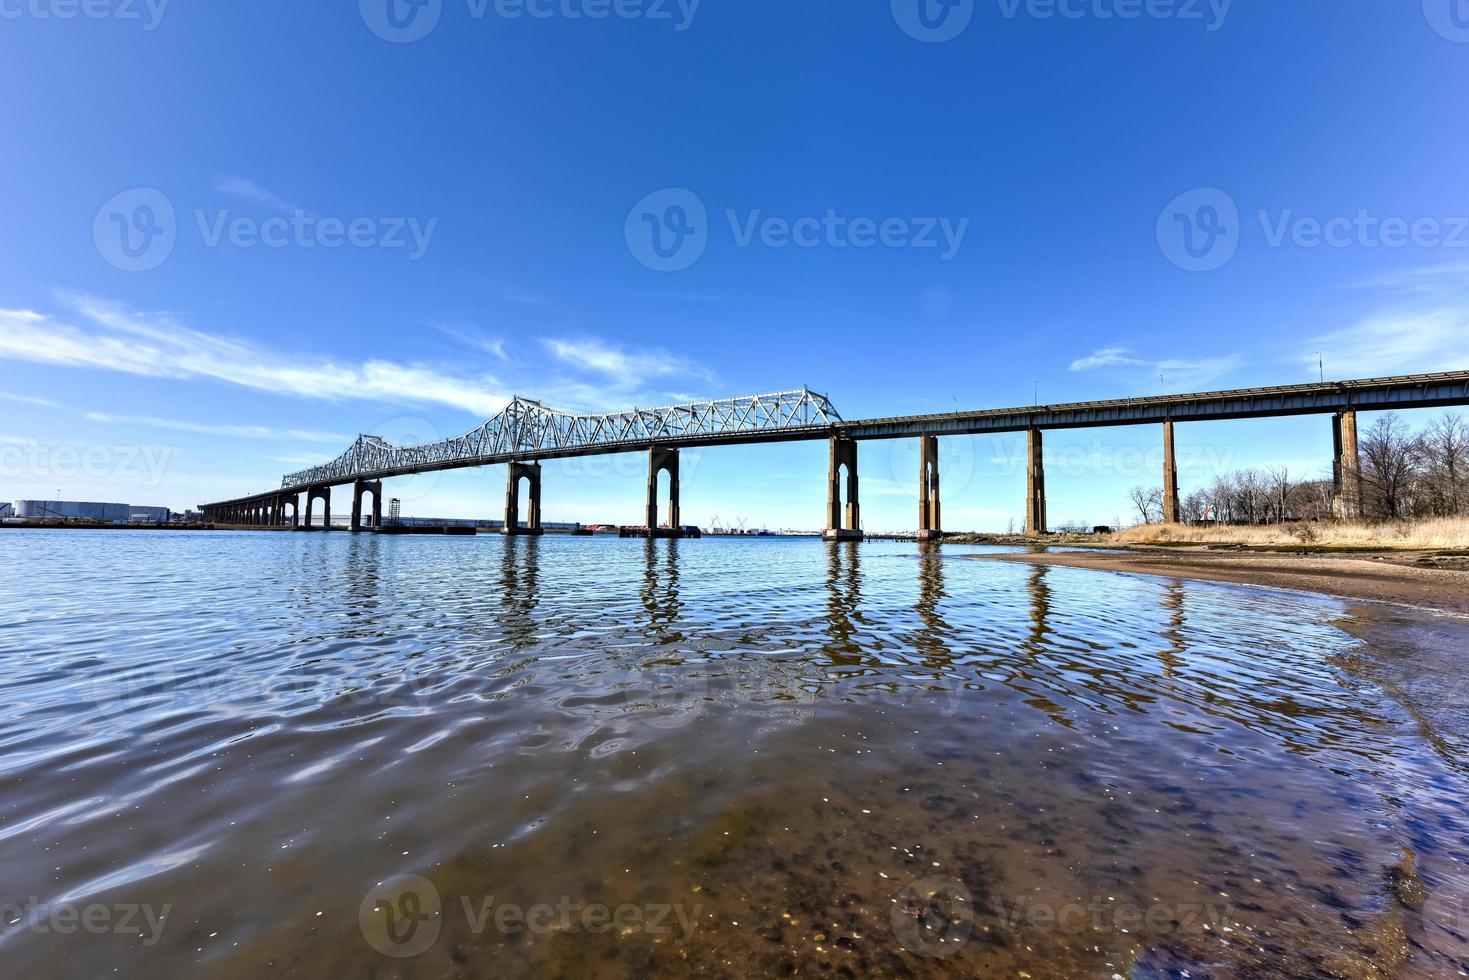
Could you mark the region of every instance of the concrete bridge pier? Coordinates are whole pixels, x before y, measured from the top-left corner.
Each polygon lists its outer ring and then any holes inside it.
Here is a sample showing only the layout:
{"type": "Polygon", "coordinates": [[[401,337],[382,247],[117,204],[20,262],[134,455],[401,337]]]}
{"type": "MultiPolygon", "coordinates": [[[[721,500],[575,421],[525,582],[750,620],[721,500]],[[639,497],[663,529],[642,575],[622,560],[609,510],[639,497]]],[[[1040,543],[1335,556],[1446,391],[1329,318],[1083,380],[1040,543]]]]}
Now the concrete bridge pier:
{"type": "Polygon", "coordinates": [[[308,488],[306,510],[304,526],[306,530],[314,530],[313,521],[315,501],[320,500],[322,504],[323,522],[323,530],[330,530],[330,487],[324,487],[308,488]]]}
{"type": "Polygon", "coordinates": [[[1046,534],[1048,529],[1046,507],[1046,496],[1043,451],[1043,431],[1037,427],[1028,430],[1028,445],[1026,533],[1030,535],[1046,534]]]}
{"type": "Polygon", "coordinates": [[[1165,524],[1180,524],[1181,507],[1176,463],[1174,421],[1170,419],[1164,421],[1163,436],[1163,449],[1164,453],[1163,468],[1163,520],[1165,524]]]}
{"type": "Polygon", "coordinates": [[[942,537],[940,510],[939,467],[938,437],[931,435],[924,435],[920,439],[919,540],[934,540],[942,537]]]}
{"type": "Polygon", "coordinates": [[[363,530],[362,513],[362,499],[365,494],[372,494],[372,507],[369,526],[374,528],[381,527],[381,511],[382,485],[381,481],[369,481],[356,480],[353,485],[353,501],[350,526],[351,532],[359,532],[363,530]]]}
{"type": "Polygon", "coordinates": [[[650,538],[665,537],[681,537],[680,492],[679,470],[680,456],[678,448],[654,447],[650,449],[645,519],[650,538]],[[667,513],[666,528],[660,527],[659,516],[658,486],[659,476],[666,471],[669,476],[669,497],[667,513]]]}
{"type": "Polygon", "coordinates": [[[1348,521],[1359,519],[1362,515],[1361,492],[1361,472],[1358,436],[1357,414],[1355,410],[1346,410],[1333,416],[1334,458],[1334,510],[1339,519],[1348,521]]]}
{"type": "Polygon", "coordinates": [[[294,527],[298,525],[298,508],[299,502],[296,494],[291,494],[286,496],[282,499],[281,522],[281,526],[287,526],[294,527]],[[289,509],[290,514],[288,519],[285,517],[285,509],[289,509]]]}
{"type": "Polygon", "coordinates": [[[834,436],[830,440],[830,454],[826,527],[823,535],[826,540],[860,540],[864,537],[861,527],[857,462],[858,453],[856,441],[834,436]],[[845,469],[845,503],[843,499],[843,469],[845,469]]]}
{"type": "Polygon", "coordinates": [[[513,536],[537,536],[543,533],[541,517],[541,463],[509,462],[508,468],[507,488],[503,534],[513,536]],[[519,507],[520,485],[522,480],[528,481],[527,522],[524,528],[520,527],[519,507]]]}

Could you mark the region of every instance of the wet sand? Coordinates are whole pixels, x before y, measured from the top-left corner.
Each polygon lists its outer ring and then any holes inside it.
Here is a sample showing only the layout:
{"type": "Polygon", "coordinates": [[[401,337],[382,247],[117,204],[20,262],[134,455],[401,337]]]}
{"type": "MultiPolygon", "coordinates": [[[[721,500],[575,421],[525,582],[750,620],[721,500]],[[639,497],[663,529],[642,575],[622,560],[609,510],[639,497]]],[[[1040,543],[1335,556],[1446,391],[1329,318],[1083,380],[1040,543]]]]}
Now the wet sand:
{"type": "Polygon", "coordinates": [[[1031,553],[982,556],[987,559],[1162,576],[1180,579],[1241,584],[1309,592],[1347,599],[1366,600],[1469,617],[1469,559],[1438,557],[1426,552],[1389,552],[1378,555],[1293,554],[1282,552],[1223,552],[1214,550],[1169,548],[1107,551],[1093,550],[1070,552],[1039,551],[1031,553]]]}

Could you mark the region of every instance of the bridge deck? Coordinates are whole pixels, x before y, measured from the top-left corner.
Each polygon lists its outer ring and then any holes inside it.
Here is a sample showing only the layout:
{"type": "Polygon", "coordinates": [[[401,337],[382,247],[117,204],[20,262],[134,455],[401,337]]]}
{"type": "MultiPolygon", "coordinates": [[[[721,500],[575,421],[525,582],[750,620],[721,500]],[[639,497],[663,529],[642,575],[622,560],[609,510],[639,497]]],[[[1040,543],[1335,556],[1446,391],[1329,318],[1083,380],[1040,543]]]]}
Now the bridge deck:
{"type": "Polygon", "coordinates": [[[1372,411],[1469,405],[1469,370],[1382,378],[984,410],[805,425],[787,424],[780,428],[705,432],[599,441],[593,444],[555,446],[526,451],[507,451],[334,473],[331,480],[314,479],[206,506],[212,507],[255,503],[321,486],[453,469],[500,464],[516,460],[540,460],[641,451],[657,446],[676,448],[818,440],[836,435],[859,440],[1014,432],[1032,429],[1064,429],[1175,422],[1258,418],[1333,413],[1345,410],[1372,411]]]}

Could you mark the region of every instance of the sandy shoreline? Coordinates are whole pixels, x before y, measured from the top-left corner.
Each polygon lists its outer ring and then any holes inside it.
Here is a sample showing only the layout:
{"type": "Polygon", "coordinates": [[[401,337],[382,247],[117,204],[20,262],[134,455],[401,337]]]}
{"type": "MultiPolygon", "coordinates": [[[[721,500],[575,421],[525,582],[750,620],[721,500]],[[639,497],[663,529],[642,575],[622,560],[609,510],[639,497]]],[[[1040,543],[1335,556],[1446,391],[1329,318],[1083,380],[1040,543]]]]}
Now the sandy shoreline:
{"type": "Polygon", "coordinates": [[[1351,674],[1381,686],[1419,722],[1424,734],[1444,758],[1457,767],[1469,768],[1469,673],[1464,663],[1469,654],[1469,572],[1461,561],[1442,561],[1423,553],[1386,553],[1373,557],[1167,549],[1122,551],[1046,552],[974,556],[980,560],[1049,565],[1290,590],[1334,597],[1348,601],[1347,615],[1336,624],[1365,643],[1359,654],[1343,665],[1351,674]]]}
{"type": "Polygon", "coordinates": [[[1364,600],[1469,618],[1469,570],[1462,560],[1442,560],[1425,553],[1386,553],[1374,556],[1346,555],[1303,555],[1263,552],[1232,552],[1174,548],[1065,552],[1041,551],[1020,554],[986,555],[985,559],[1034,564],[1042,564],[1258,586],[1316,593],[1349,600],[1364,600]]]}

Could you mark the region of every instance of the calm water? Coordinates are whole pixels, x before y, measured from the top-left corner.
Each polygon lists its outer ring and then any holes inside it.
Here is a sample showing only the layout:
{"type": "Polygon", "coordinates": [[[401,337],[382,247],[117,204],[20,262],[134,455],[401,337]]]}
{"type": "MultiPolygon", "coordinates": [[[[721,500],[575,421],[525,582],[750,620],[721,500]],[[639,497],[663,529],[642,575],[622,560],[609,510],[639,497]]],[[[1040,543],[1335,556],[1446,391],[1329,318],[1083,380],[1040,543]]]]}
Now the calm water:
{"type": "Polygon", "coordinates": [[[1397,703],[1350,670],[1361,646],[1340,628],[1343,604],[1284,594],[973,560],[978,549],[770,540],[638,541],[200,533],[9,531],[0,534],[8,596],[0,607],[0,904],[0,972],[7,976],[746,976],[768,974],[1085,977],[1455,976],[1469,963],[1468,780],[1397,703]]]}

